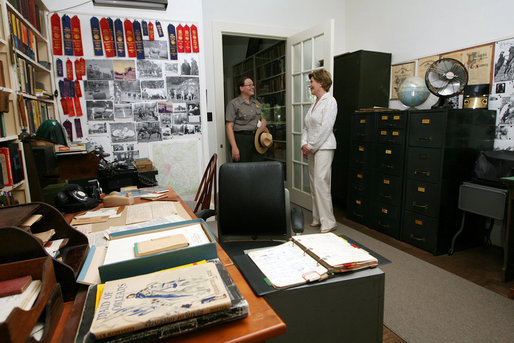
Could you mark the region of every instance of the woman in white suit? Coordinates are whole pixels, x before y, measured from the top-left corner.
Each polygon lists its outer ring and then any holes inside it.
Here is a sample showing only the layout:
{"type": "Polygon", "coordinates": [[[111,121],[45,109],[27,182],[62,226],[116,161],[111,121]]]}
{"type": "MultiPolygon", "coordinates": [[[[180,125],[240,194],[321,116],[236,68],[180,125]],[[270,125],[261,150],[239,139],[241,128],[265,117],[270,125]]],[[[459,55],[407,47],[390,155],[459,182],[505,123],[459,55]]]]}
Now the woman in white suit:
{"type": "Polygon", "coordinates": [[[301,142],[303,155],[308,161],[313,209],[312,213],[313,219],[311,227],[320,227],[320,232],[329,232],[336,229],[336,221],[333,212],[333,208],[331,194],[331,167],[336,147],[336,140],[333,132],[333,128],[337,114],[337,103],[334,97],[328,92],[332,84],[331,76],[329,72],[323,69],[318,69],[309,74],[311,94],[315,96],[316,100],[305,116],[301,142]]]}

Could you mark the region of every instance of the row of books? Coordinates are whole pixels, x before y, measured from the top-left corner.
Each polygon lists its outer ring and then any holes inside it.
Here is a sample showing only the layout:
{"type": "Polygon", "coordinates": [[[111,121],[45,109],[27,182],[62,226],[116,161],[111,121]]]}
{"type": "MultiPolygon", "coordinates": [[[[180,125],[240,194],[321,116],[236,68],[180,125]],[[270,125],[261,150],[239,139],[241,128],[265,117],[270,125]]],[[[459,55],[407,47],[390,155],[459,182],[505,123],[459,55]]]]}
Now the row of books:
{"type": "Polygon", "coordinates": [[[22,164],[22,158],[18,143],[11,142],[7,144],[7,146],[0,147],[0,167],[1,171],[0,180],[0,186],[5,187],[11,186],[20,182],[24,179],[24,176],[22,164]]]}
{"type": "Polygon", "coordinates": [[[8,15],[10,30],[12,34],[13,44],[15,48],[35,61],[39,60],[38,49],[35,34],[13,13],[9,13],[8,15]]]}
{"type": "Polygon", "coordinates": [[[18,91],[25,93],[25,94],[36,95],[36,87],[35,82],[36,78],[35,72],[35,68],[32,63],[28,62],[23,58],[15,57],[16,71],[17,81],[18,87],[18,91]]]}
{"type": "Polygon", "coordinates": [[[9,3],[35,27],[39,32],[43,32],[42,28],[41,13],[38,4],[36,4],[34,0],[8,0],[9,3]]]}
{"type": "Polygon", "coordinates": [[[257,82],[257,92],[260,94],[275,92],[280,91],[285,89],[284,85],[285,85],[284,73],[274,78],[264,81],[257,82]]]}
{"type": "Polygon", "coordinates": [[[275,75],[280,74],[285,72],[285,62],[283,58],[280,59],[275,61],[274,62],[263,65],[256,68],[256,76],[257,80],[262,79],[264,79],[270,77],[270,75],[275,75]]]}
{"type": "Polygon", "coordinates": [[[25,104],[29,128],[30,132],[35,133],[39,127],[45,120],[50,119],[49,104],[39,101],[31,99],[25,99],[25,104]]]}

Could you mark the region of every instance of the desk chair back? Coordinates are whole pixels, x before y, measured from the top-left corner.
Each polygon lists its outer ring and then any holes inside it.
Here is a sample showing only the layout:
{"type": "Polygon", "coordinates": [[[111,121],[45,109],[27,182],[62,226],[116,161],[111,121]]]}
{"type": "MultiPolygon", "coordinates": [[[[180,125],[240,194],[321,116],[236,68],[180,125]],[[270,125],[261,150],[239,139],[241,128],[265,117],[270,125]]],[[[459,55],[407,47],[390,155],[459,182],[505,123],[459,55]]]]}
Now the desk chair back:
{"type": "Polygon", "coordinates": [[[291,234],[287,226],[285,197],[282,164],[276,161],[267,162],[225,163],[220,168],[219,181],[218,236],[220,242],[232,240],[247,240],[268,239],[287,240],[291,234]]]}

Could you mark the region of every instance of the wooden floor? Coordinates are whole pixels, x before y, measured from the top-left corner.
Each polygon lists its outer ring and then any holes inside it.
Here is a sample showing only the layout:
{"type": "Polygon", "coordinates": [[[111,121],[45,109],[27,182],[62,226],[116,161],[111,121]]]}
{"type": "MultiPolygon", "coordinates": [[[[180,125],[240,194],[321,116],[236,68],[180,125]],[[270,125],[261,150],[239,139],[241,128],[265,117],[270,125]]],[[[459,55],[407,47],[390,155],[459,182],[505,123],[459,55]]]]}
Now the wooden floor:
{"type": "MultiPolygon", "coordinates": [[[[478,247],[457,251],[451,256],[447,255],[434,256],[430,253],[400,241],[347,219],[345,215],[345,211],[335,206],[334,210],[337,221],[416,257],[486,288],[503,296],[508,297],[514,287],[514,281],[508,282],[502,282],[502,277],[503,249],[498,247],[493,246],[489,248],[478,247]]],[[[406,342],[385,326],[384,327],[383,343],[389,343],[406,342]]]]}

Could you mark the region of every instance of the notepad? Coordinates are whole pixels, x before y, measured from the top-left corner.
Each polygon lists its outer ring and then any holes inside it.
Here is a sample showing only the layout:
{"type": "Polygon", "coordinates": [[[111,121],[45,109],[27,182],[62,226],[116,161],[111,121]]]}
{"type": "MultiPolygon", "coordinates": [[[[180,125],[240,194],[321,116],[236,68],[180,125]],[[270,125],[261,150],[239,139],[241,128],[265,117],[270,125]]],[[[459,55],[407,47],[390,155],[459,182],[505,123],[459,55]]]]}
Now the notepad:
{"type": "Polygon", "coordinates": [[[146,256],[162,252],[174,250],[182,248],[189,246],[189,243],[186,238],[183,234],[175,234],[173,235],[167,236],[134,243],[134,252],[136,257],[146,256]]]}

